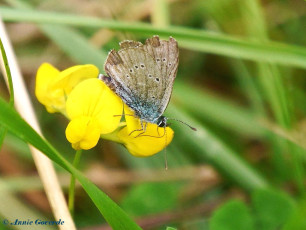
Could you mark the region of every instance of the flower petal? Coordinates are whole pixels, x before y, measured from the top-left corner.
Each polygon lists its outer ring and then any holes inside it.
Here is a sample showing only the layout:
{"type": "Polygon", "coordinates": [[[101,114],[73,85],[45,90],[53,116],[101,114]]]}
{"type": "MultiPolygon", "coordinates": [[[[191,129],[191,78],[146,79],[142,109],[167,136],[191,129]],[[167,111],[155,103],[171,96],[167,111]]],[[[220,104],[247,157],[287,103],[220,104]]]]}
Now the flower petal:
{"type": "Polygon", "coordinates": [[[68,95],[75,86],[82,81],[91,78],[97,78],[99,73],[99,69],[96,66],[89,64],[85,65],[79,65],[71,67],[59,73],[57,80],[53,82],[53,89],[63,89],[65,93],[65,95],[68,95]]]}
{"type": "Polygon", "coordinates": [[[174,134],[173,130],[169,127],[163,128],[159,127],[155,124],[148,123],[145,134],[139,135],[142,131],[136,131],[131,133],[128,126],[119,131],[118,136],[129,151],[133,155],[139,157],[147,157],[155,154],[159,152],[168,145],[172,141],[174,134]]]}
{"type": "Polygon", "coordinates": [[[92,117],[97,120],[101,134],[104,134],[112,132],[118,127],[121,118],[123,106],[122,100],[107,87],[101,80],[97,79],[89,79],[82,82],[75,87],[71,92],[67,99],[66,106],[66,111],[68,116],[71,120],[77,117],[82,116],[87,116],[92,117]]]}
{"type": "Polygon", "coordinates": [[[61,72],[48,63],[43,63],[38,70],[36,80],[36,88],[35,90],[36,96],[41,103],[45,106],[48,111],[52,113],[56,112],[60,112],[64,113],[66,100],[67,97],[71,91],[77,84],[85,79],[92,78],[97,78],[99,71],[97,67],[93,65],[80,65],[69,68],[61,72]]]}
{"type": "Polygon", "coordinates": [[[71,143],[73,148],[77,150],[81,149],[85,149],[85,150],[93,148],[98,142],[98,141],[100,137],[100,130],[99,128],[96,120],[86,116],[81,116],[73,120],[71,120],[66,129],[66,136],[67,140],[71,143]]]}
{"type": "Polygon", "coordinates": [[[140,120],[137,116],[136,118],[134,111],[131,109],[125,104],[124,105],[124,113],[128,131],[131,132],[135,130],[141,129],[141,125],[140,120]]]}
{"type": "Polygon", "coordinates": [[[47,110],[51,113],[56,112],[56,110],[51,106],[49,106],[50,102],[49,91],[50,83],[55,80],[60,72],[60,71],[48,63],[43,63],[39,68],[37,72],[36,79],[35,94],[37,98],[40,103],[46,106],[47,110]]]}

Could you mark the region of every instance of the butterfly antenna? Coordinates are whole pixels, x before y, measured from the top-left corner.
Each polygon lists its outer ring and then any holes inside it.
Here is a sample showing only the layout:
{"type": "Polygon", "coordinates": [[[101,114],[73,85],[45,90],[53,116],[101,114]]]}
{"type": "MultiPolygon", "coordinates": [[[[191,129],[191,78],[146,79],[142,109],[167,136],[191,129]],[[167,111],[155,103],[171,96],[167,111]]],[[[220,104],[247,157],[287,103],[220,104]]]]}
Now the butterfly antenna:
{"type": "Polygon", "coordinates": [[[167,155],[167,147],[166,149],[167,141],[167,136],[166,127],[164,127],[165,137],[165,148],[163,149],[165,149],[164,153],[165,165],[165,170],[168,170],[168,166],[167,155]]]}
{"type": "Polygon", "coordinates": [[[187,126],[193,130],[193,131],[197,131],[197,129],[182,121],[174,118],[167,118],[167,120],[172,120],[177,121],[187,126]]]}

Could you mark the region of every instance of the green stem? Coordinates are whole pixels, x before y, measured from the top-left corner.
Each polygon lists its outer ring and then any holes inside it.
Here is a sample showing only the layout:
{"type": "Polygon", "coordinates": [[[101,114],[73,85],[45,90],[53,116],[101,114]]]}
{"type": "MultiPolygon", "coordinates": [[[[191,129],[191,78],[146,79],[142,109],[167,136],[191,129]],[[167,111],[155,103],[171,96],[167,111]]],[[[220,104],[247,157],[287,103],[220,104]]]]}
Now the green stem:
{"type": "MultiPolygon", "coordinates": [[[[72,174],[71,177],[69,190],[69,194],[68,203],[69,210],[72,216],[73,216],[74,210],[74,206],[75,188],[75,178],[72,174]]],[[[75,156],[73,163],[73,165],[76,169],[78,167],[80,160],[82,152],[82,150],[77,150],[75,156]]]]}
{"type": "MultiPolygon", "coordinates": [[[[13,85],[10,68],[9,68],[7,56],[1,39],[0,37],[0,48],[3,61],[7,77],[9,90],[10,94],[10,98],[9,102],[10,106],[14,106],[14,92],[13,85]]],[[[0,129],[0,147],[1,147],[7,132],[7,129],[1,126],[0,129]]]]}
{"type": "Polygon", "coordinates": [[[8,62],[7,56],[1,39],[0,40],[0,47],[3,61],[7,76],[9,89],[10,94],[10,98],[9,102],[12,107],[14,104],[14,92],[12,78],[11,73],[8,62]]]}

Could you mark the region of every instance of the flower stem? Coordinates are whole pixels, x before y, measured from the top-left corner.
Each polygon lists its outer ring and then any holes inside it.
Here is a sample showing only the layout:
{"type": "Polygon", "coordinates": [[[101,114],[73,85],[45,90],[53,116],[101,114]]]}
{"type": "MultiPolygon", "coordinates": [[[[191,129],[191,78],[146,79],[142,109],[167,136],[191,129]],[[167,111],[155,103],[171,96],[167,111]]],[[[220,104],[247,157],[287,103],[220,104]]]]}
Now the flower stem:
{"type": "MultiPolygon", "coordinates": [[[[71,176],[70,182],[69,193],[68,204],[69,210],[72,216],[73,216],[74,212],[74,206],[75,188],[75,178],[72,174],[71,176]]],[[[82,152],[82,150],[77,150],[74,158],[73,165],[76,169],[77,168],[79,164],[82,152]]]]}

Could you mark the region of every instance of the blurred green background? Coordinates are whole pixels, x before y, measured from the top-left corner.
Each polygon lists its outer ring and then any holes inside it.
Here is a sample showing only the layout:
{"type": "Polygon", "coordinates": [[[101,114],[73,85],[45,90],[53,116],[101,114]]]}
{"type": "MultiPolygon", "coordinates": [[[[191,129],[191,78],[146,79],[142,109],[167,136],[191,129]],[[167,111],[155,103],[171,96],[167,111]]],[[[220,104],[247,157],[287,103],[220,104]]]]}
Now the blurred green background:
{"type": "MultiPolygon", "coordinates": [[[[306,229],[305,170],[306,150],[306,73],[306,2],[301,0],[114,0],[65,0],[26,1],[9,0],[1,1],[0,14],[7,21],[6,25],[45,137],[71,162],[75,153],[65,138],[65,129],[68,121],[60,114],[48,114],[43,106],[39,104],[34,95],[36,69],[44,62],[48,62],[62,70],[76,64],[91,63],[97,65],[103,73],[103,66],[108,50],[119,48],[118,42],[127,39],[143,41],[154,34],[166,39],[171,36],[177,39],[180,49],[180,64],[171,102],[165,114],[169,117],[177,118],[190,124],[199,130],[194,132],[182,124],[173,122],[171,126],[175,131],[174,140],[167,149],[169,170],[165,171],[164,152],[148,158],[136,158],[130,155],[125,148],[115,143],[103,140],[94,149],[83,153],[80,169],[145,229],[165,229],[170,226],[180,229],[242,230],[253,229],[273,230],[277,229],[292,230],[306,229]],[[23,14],[23,9],[35,9],[36,14],[23,14]],[[104,20],[99,24],[87,17],[96,17],[104,20]],[[74,18],[64,18],[66,14],[74,15],[74,18]]],[[[27,146],[9,132],[0,151],[0,169],[1,175],[0,194],[1,198],[0,213],[1,219],[18,210],[31,210],[19,214],[27,219],[30,211],[33,219],[42,216],[46,219],[52,219],[52,214],[27,146]]],[[[76,203],[75,220],[79,230],[109,229],[94,204],[79,186],[76,192],[76,203]]],[[[69,174],[57,166],[60,180],[66,193],[69,183],[69,174]]],[[[8,99],[8,93],[2,77],[0,83],[0,96],[8,99]]]]}

